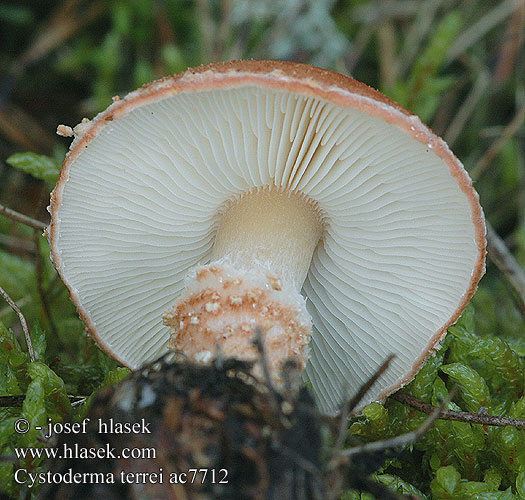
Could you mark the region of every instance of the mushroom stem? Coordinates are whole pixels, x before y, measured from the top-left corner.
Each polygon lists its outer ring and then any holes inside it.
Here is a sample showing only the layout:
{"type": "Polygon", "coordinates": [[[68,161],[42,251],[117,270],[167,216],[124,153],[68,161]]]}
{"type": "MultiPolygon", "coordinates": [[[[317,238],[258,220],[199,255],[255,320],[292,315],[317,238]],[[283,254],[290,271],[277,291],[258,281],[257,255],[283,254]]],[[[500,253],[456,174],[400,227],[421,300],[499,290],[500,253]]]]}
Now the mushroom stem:
{"type": "Polygon", "coordinates": [[[273,187],[263,187],[246,192],[227,204],[221,216],[212,255],[212,261],[229,256],[238,267],[253,267],[255,262],[283,280],[291,283],[297,291],[301,290],[311,262],[312,256],[322,234],[323,226],[320,211],[316,204],[300,192],[292,192],[273,187]]]}
{"type": "MultiPolygon", "coordinates": [[[[316,246],[322,234],[323,224],[319,209],[304,194],[282,190],[274,187],[257,189],[245,193],[227,204],[220,216],[211,264],[194,269],[187,275],[185,292],[170,311],[164,314],[164,323],[171,327],[170,348],[182,351],[192,359],[203,362],[211,360],[218,346],[223,356],[247,360],[258,360],[257,352],[252,343],[254,330],[257,326],[263,331],[266,352],[272,377],[277,383],[283,362],[290,357],[296,358],[302,368],[306,362],[307,348],[311,333],[311,320],[300,292],[316,246]]],[[[254,373],[259,374],[261,367],[256,365],[254,373]]]]}

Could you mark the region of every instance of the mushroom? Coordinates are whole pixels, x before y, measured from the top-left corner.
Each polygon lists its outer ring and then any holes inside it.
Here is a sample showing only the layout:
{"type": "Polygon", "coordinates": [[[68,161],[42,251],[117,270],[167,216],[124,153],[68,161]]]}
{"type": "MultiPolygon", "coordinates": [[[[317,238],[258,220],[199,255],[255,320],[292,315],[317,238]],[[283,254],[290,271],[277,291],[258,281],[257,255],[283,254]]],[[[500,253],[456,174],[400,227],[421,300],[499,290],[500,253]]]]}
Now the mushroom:
{"type": "Polygon", "coordinates": [[[477,195],[464,168],[442,140],[412,114],[378,92],[350,78],[311,66],[273,61],[243,61],[202,66],[152,83],[116,101],[92,120],[74,128],[75,137],[51,197],[50,255],[92,337],[116,360],[134,369],[165,352],[168,344],[198,362],[210,362],[219,346],[222,355],[251,360],[257,358],[252,342],[254,327],[262,329],[271,373],[276,381],[284,360],[295,356],[323,411],[333,414],[348,390],[361,384],[390,353],[397,355],[387,373],[365,396],[363,403],[381,399],[409,382],[458,317],[471,297],[484,270],[485,226],[477,195]]]}

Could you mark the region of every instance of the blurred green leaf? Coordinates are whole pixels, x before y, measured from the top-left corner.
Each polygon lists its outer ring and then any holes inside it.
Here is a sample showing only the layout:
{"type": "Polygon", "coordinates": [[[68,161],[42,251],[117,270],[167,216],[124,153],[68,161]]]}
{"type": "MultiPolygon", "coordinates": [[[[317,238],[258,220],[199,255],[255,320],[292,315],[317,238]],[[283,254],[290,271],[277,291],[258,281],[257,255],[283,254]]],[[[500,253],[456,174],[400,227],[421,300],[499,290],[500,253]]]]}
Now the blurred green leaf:
{"type": "Polygon", "coordinates": [[[59,163],[54,159],[50,157],[30,152],[26,152],[24,153],[17,153],[10,156],[6,161],[11,166],[38,179],[46,181],[50,185],[54,186],[56,183],[60,169],[59,163]]]}

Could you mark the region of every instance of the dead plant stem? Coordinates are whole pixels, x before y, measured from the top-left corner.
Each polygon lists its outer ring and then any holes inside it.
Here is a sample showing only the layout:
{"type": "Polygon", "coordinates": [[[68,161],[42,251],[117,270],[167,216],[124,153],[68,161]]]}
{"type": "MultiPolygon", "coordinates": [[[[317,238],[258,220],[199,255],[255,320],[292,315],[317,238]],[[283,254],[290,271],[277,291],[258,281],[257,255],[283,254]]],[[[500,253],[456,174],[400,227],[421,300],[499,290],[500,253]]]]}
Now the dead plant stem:
{"type": "Polygon", "coordinates": [[[4,215],[18,222],[20,222],[33,228],[39,230],[44,231],[47,225],[42,222],[15,211],[5,206],[0,204],[0,214],[4,215]]]}
{"type": "Polygon", "coordinates": [[[421,401],[407,394],[401,393],[397,393],[390,396],[393,399],[401,403],[409,406],[417,410],[427,414],[431,414],[437,410],[439,410],[437,417],[438,419],[459,421],[468,423],[495,426],[511,426],[520,429],[525,429],[525,420],[516,418],[495,416],[482,412],[476,414],[460,411],[446,410],[421,401]]]}

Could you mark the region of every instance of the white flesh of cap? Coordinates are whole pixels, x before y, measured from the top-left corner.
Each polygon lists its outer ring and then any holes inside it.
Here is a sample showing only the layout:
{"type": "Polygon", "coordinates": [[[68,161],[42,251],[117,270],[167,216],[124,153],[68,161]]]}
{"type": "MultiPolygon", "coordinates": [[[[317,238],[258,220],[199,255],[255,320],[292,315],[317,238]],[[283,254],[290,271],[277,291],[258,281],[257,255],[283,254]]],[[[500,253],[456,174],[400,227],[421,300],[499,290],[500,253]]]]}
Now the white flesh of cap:
{"type": "Polygon", "coordinates": [[[166,351],[169,331],[162,323],[162,314],[172,306],[184,287],[184,276],[193,265],[208,262],[218,221],[216,214],[227,200],[256,186],[272,185],[302,192],[318,203],[327,223],[303,288],[315,326],[306,373],[322,410],[333,413],[346,390],[355,390],[391,352],[397,356],[389,369],[365,399],[369,402],[383,388],[391,387],[412,370],[415,361],[427,348],[431,337],[450,318],[467,289],[478,253],[469,203],[445,164],[431,149],[395,127],[357,110],[342,108],[318,98],[264,88],[242,87],[230,89],[183,93],[138,107],[105,126],[71,165],[56,217],[60,271],[96,330],[100,344],[133,369],[166,351]]]}

